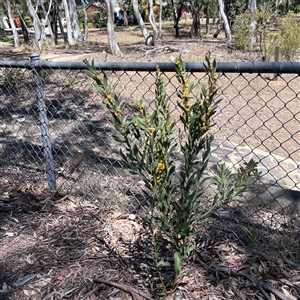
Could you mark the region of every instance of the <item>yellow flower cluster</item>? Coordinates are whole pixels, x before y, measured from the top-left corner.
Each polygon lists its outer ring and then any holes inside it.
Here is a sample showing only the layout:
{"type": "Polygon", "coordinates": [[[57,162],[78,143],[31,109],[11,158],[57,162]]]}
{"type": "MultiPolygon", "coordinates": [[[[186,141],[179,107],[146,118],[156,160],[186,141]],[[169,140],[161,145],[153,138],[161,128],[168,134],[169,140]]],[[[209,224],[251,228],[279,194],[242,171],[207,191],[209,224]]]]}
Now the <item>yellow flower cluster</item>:
{"type": "MultiPolygon", "coordinates": [[[[159,175],[162,174],[162,173],[165,169],[165,165],[163,161],[161,160],[159,160],[159,161],[156,168],[155,169],[155,174],[159,175]]],[[[157,176],[156,179],[157,184],[161,184],[162,180],[162,177],[161,176],[157,176]]]]}
{"type": "MultiPolygon", "coordinates": [[[[185,107],[186,110],[189,110],[190,109],[189,96],[189,84],[186,83],[186,78],[184,75],[184,80],[182,96],[183,103],[185,107]]],[[[181,72],[184,73],[185,75],[185,72],[181,72]]]]}
{"type": "Polygon", "coordinates": [[[211,107],[210,109],[209,107],[206,114],[208,118],[211,114],[212,112],[212,111],[211,107]]]}
{"type": "Polygon", "coordinates": [[[156,174],[160,174],[165,170],[165,166],[163,161],[161,160],[160,160],[157,165],[156,169],[155,170],[156,174]]]}
{"type": "Polygon", "coordinates": [[[114,111],[114,115],[117,117],[121,115],[122,111],[120,109],[116,109],[118,110],[114,111]]]}
{"type": "Polygon", "coordinates": [[[153,127],[149,127],[147,128],[150,136],[152,136],[153,132],[154,132],[154,128],[153,127]]]}
{"type": "Polygon", "coordinates": [[[188,89],[184,89],[182,96],[184,98],[188,98],[189,94],[189,93],[188,89]]]}
{"type": "MultiPolygon", "coordinates": [[[[186,71],[182,70],[180,70],[180,74],[179,81],[181,87],[183,91],[182,92],[182,98],[183,104],[186,110],[188,110],[190,109],[189,96],[189,85],[187,81],[187,76],[186,71]]],[[[175,62],[176,67],[180,68],[180,59],[177,59],[175,62]]]]}
{"type": "Polygon", "coordinates": [[[207,131],[207,125],[206,127],[205,125],[201,127],[201,132],[204,133],[207,131]]]}
{"type": "Polygon", "coordinates": [[[243,169],[242,174],[242,178],[245,179],[248,177],[248,173],[247,169],[243,169]]]}

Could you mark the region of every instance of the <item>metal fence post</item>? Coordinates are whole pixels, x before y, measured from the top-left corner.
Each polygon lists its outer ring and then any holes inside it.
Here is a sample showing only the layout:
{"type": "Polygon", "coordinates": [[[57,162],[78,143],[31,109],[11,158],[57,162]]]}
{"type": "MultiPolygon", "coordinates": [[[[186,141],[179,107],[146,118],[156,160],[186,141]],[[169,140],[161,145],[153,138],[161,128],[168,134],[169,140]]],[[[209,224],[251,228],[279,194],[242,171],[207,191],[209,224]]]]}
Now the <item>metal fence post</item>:
{"type": "Polygon", "coordinates": [[[46,169],[48,184],[51,190],[56,190],[55,170],[54,169],[53,162],[52,149],[50,140],[50,136],[48,127],[47,110],[45,103],[42,78],[40,74],[40,69],[35,62],[39,62],[39,54],[33,52],[30,56],[33,68],[33,75],[35,84],[35,88],[37,97],[37,102],[39,113],[40,126],[41,132],[44,151],[44,155],[46,160],[46,169]]]}
{"type": "MultiPolygon", "coordinates": [[[[279,62],[280,47],[279,46],[275,46],[275,62],[279,62]]],[[[274,75],[274,79],[272,80],[277,80],[279,75],[280,74],[276,73],[274,75]]]]}

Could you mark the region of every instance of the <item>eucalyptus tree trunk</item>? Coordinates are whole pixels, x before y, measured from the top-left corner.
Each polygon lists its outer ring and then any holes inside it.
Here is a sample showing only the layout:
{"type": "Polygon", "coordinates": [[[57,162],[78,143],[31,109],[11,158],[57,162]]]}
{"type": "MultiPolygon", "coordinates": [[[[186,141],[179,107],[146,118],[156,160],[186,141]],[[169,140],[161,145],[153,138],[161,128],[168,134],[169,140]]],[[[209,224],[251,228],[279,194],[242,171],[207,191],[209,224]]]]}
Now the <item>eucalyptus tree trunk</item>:
{"type": "Polygon", "coordinates": [[[191,9],[193,20],[189,35],[191,39],[192,38],[194,37],[197,38],[201,38],[200,18],[200,13],[203,3],[203,1],[200,2],[199,0],[195,0],[190,2],[191,4],[191,9]]]}
{"type": "Polygon", "coordinates": [[[79,24],[78,16],[77,13],[75,0],[69,0],[69,7],[70,19],[73,31],[73,36],[76,42],[82,42],[83,40],[83,38],[79,24]]]}
{"type": "Polygon", "coordinates": [[[124,4],[123,10],[124,24],[123,22],[124,26],[128,27],[126,26],[128,26],[128,22],[127,9],[125,5],[124,4]]]}
{"type": "Polygon", "coordinates": [[[55,44],[55,38],[49,19],[49,15],[52,8],[52,0],[50,0],[48,8],[48,9],[47,13],[44,5],[44,2],[43,1],[39,1],[41,2],[41,6],[45,17],[45,25],[49,27],[48,28],[52,43],[55,44]]]}
{"type": "Polygon", "coordinates": [[[179,26],[178,26],[180,19],[183,7],[184,2],[181,2],[178,11],[176,8],[173,0],[170,1],[172,1],[173,9],[174,21],[175,37],[179,37],[179,26]]]}
{"type": "Polygon", "coordinates": [[[30,40],[27,26],[23,16],[17,8],[18,13],[20,17],[21,24],[23,36],[24,42],[25,44],[29,44],[30,40]]]}
{"type": "Polygon", "coordinates": [[[14,8],[17,12],[20,17],[21,26],[23,35],[24,42],[25,44],[29,44],[30,40],[28,29],[26,22],[25,22],[23,13],[20,11],[17,5],[14,5],[14,8]]]}
{"type": "Polygon", "coordinates": [[[6,0],[6,4],[7,12],[8,16],[12,31],[14,39],[14,47],[16,47],[16,48],[20,46],[19,38],[18,37],[18,33],[16,29],[15,22],[14,24],[14,19],[12,17],[11,5],[9,0],[6,0]]]}
{"type": "Polygon", "coordinates": [[[67,30],[67,38],[69,45],[74,45],[75,43],[73,36],[73,32],[72,34],[73,29],[71,23],[70,14],[68,5],[67,0],[62,0],[63,6],[64,6],[66,22],[67,30]]]}
{"type": "Polygon", "coordinates": [[[290,13],[290,0],[286,0],[286,8],[285,6],[286,10],[286,13],[290,13]]]}
{"type": "MultiPolygon", "coordinates": [[[[67,44],[68,43],[68,39],[67,35],[64,30],[61,18],[61,12],[60,7],[57,0],[56,1],[55,6],[57,17],[58,24],[60,29],[61,34],[65,44],[67,44]]],[[[57,24],[54,25],[57,26],[57,24]]]]}
{"type": "MultiPolygon", "coordinates": [[[[42,48],[42,44],[47,41],[46,38],[45,32],[43,27],[41,26],[39,18],[35,9],[32,4],[31,0],[26,0],[27,6],[30,14],[33,20],[34,27],[34,31],[35,37],[34,46],[39,50],[43,49],[42,48]]],[[[39,7],[35,8],[38,9],[38,8],[39,7]]]]}
{"type": "MultiPolygon", "coordinates": [[[[158,38],[158,32],[155,22],[153,10],[153,0],[149,0],[149,21],[151,25],[154,35],[154,38],[158,38]]],[[[161,0],[160,0],[160,4],[161,2],[161,0]]]]}
{"type": "Polygon", "coordinates": [[[231,32],[227,17],[224,11],[224,1],[222,0],[218,0],[219,10],[219,12],[221,16],[223,23],[224,21],[224,26],[227,39],[226,41],[226,45],[229,46],[231,44],[232,40],[231,32]]]}
{"type": "Polygon", "coordinates": [[[113,55],[117,55],[121,57],[124,55],[119,47],[115,37],[114,28],[114,13],[112,3],[110,0],[105,0],[106,7],[107,11],[107,25],[108,41],[110,49],[113,55]]]}
{"type": "Polygon", "coordinates": [[[255,18],[255,14],[257,10],[257,7],[256,0],[249,0],[248,3],[248,5],[252,15],[250,27],[251,34],[250,45],[250,49],[252,49],[254,44],[257,42],[256,29],[257,31],[257,22],[255,18]]]}
{"type": "Polygon", "coordinates": [[[84,0],[81,0],[83,6],[84,18],[84,41],[85,43],[88,39],[88,27],[87,22],[88,24],[88,18],[86,10],[86,6],[84,0]]]}
{"type": "Polygon", "coordinates": [[[162,38],[162,11],[163,7],[162,4],[162,0],[160,0],[160,4],[159,17],[159,30],[158,37],[161,38],[162,38]]]}
{"type": "Polygon", "coordinates": [[[210,22],[211,12],[210,5],[209,1],[206,1],[204,9],[204,13],[206,16],[206,22],[205,26],[206,30],[205,29],[206,34],[209,34],[210,32],[210,22]]]}
{"type": "Polygon", "coordinates": [[[147,29],[145,25],[142,17],[139,11],[138,4],[138,0],[133,0],[133,8],[136,19],[142,32],[144,38],[147,45],[154,45],[154,41],[153,36],[149,34],[147,29]]]}

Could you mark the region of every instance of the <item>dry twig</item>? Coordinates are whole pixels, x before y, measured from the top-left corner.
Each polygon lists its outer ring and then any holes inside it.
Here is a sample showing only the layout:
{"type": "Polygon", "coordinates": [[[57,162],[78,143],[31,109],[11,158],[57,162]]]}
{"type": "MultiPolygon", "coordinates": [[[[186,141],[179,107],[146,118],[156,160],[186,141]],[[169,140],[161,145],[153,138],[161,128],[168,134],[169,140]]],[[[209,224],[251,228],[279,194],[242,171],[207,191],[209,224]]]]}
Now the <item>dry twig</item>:
{"type": "Polygon", "coordinates": [[[117,283],[103,279],[99,278],[92,280],[96,283],[103,283],[109,285],[114,286],[126,292],[130,293],[131,297],[132,295],[133,300],[141,300],[141,296],[144,298],[148,300],[152,300],[154,299],[150,297],[144,293],[134,288],[127,285],[117,283]]]}

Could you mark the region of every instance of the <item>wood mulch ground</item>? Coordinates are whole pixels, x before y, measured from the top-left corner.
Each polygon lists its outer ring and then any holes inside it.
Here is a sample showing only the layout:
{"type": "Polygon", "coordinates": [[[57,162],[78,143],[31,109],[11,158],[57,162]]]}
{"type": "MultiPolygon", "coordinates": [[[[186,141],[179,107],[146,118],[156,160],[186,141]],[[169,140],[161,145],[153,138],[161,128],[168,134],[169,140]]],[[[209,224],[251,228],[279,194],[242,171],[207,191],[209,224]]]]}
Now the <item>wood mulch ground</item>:
{"type": "MultiPolygon", "coordinates": [[[[139,213],[114,205],[104,205],[100,201],[87,200],[66,194],[53,193],[41,187],[35,177],[19,178],[7,177],[2,172],[0,186],[0,236],[1,240],[0,255],[0,299],[7,299],[153,299],[148,281],[152,263],[142,256],[149,241],[149,234],[143,227],[139,213]]],[[[266,253],[260,253],[256,247],[244,247],[235,236],[237,231],[232,231],[225,225],[228,211],[223,214],[215,214],[206,221],[195,242],[197,246],[184,268],[190,273],[184,278],[176,291],[163,299],[178,299],[299,299],[300,291],[300,264],[278,257],[271,257],[266,253]]],[[[242,210],[237,210],[233,207],[229,211],[232,218],[241,222],[246,222],[240,215],[242,210]]],[[[245,216],[253,208],[244,206],[245,216]]],[[[260,213],[271,213],[262,209],[260,213]]],[[[10,170],[16,174],[18,170],[10,170]]]]}

